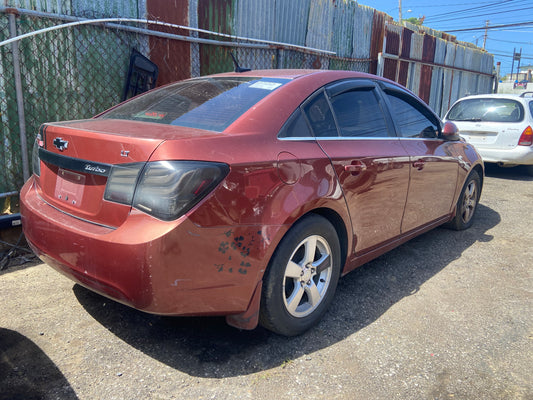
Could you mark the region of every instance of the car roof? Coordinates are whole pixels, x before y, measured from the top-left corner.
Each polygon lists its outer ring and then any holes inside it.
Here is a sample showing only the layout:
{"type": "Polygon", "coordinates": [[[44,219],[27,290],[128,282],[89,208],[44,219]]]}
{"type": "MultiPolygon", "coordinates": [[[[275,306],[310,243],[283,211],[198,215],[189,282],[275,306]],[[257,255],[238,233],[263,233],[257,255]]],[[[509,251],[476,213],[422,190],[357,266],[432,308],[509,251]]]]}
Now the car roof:
{"type": "Polygon", "coordinates": [[[229,77],[233,76],[246,77],[260,77],[271,78],[294,79],[311,75],[328,75],[335,76],[344,75],[345,77],[381,79],[380,77],[362,72],[352,71],[328,70],[306,69],[267,69],[265,70],[253,70],[245,72],[230,72],[211,75],[211,77],[229,77]]]}
{"type": "Polygon", "coordinates": [[[403,90],[418,98],[418,96],[410,90],[399,84],[389,79],[372,74],[358,71],[340,70],[303,69],[267,69],[263,70],[254,70],[243,72],[230,72],[198,77],[193,79],[198,79],[216,77],[238,77],[261,78],[270,78],[289,79],[293,81],[303,80],[312,80],[316,82],[322,82],[321,85],[340,80],[354,78],[364,78],[386,82],[403,90]]]}
{"type": "Polygon", "coordinates": [[[460,101],[468,99],[489,98],[504,98],[517,100],[524,99],[528,99],[532,97],[530,96],[524,96],[524,94],[532,94],[533,96],[533,92],[525,92],[521,94],[503,94],[499,93],[495,94],[488,94],[468,95],[457,100],[460,101]]]}

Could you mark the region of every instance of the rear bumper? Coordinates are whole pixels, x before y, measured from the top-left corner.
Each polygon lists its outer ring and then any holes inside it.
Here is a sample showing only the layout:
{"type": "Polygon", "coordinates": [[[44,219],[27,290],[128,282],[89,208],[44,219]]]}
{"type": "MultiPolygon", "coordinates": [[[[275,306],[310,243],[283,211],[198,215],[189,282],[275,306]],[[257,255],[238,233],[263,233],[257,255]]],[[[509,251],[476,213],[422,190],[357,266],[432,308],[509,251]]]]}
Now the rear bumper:
{"type": "Polygon", "coordinates": [[[281,227],[235,226],[206,228],[198,227],[185,216],[174,222],[163,222],[134,210],[123,224],[116,229],[107,228],[74,218],[50,206],[40,198],[32,177],[21,190],[21,209],[23,228],[27,240],[34,251],[44,262],[76,282],[94,291],[142,311],[165,315],[226,315],[240,313],[247,309],[257,284],[261,279],[270,254],[267,238],[281,227]]]}
{"type": "Polygon", "coordinates": [[[506,150],[487,148],[476,146],[477,150],[485,162],[494,163],[499,163],[513,165],[533,165],[533,146],[517,146],[512,149],[506,150]]]}

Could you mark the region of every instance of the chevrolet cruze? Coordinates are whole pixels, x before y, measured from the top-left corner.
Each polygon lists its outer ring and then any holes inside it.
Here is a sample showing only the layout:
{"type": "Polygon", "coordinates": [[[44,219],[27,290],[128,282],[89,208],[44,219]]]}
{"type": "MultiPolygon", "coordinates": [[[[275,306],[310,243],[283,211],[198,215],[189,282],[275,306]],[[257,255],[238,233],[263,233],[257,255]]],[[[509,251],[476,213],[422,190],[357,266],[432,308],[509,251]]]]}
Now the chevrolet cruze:
{"type": "Polygon", "coordinates": [[[459,137],[455,125],[445,124],[415,95],[393,82],[372,75],[348,71],[268,70],[206,76],[171,84],[131,99],[91,119],[44,124],[40,129],[33,151],[33,174],[21,192],[24,233],[30,245],[43,261],[84,287],[142,311],[163,315],[224,315],[229,325],[250,330],[259,324],[282,335],[298,335],[318,322],[331,304],[339,277],[368,261],[422,233],[443,224],[462,230],[472,225],[483,182],[483,164],[475,149],[459,137]]]}

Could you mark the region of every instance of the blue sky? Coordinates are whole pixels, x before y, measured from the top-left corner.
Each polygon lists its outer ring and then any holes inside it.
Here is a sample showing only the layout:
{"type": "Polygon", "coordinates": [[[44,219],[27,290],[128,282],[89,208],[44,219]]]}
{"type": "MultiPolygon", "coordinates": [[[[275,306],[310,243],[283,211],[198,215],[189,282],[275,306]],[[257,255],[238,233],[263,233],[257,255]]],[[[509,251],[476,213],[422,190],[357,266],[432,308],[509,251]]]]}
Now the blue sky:
{"type": "MultiPolygon", "coordinates": [[[[501,75],[509,74],[511,70],[513,49],[519,52],[522,47],[521,66],[533,65],[533,0],[446,0],[442,1],[402,0],[402,15],[403,19],[425,16],[424,26],[447,32],[456,36],[458,40],[473,43],[483,48],[486,21],[489,21],[485,49],[494,55],[495,62],[501,62],[501,75]],[[474,30],[469,30],[472,28],[481,28],[474,30]]],[[[358,4],[364,4],[384,12],[398,20],[399,10],[399,0],[359,0],[358,4]]],[[[514,73],[517,68],[516,60],[514,66],[514,73]]]]}

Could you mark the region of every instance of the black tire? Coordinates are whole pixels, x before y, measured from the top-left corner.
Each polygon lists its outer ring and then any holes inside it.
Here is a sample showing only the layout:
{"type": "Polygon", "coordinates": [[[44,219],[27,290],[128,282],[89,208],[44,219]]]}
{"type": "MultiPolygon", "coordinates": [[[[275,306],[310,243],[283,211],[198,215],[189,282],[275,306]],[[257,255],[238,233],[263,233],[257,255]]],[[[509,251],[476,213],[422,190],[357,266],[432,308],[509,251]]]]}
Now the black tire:
{"type": "Polygon", "coordinates": [[[533,176],[533,165],[525,165],[525,170],[526,172],[529,176],[533,176]]]}
{"type": "Polygon", "coordinates": [[[287,336],[293,336],[301,334],[320,321],[333,299],[340,273],[341,264],[340,253],[340,243],[335,229],[329,221],[319,215],[309,215],[296,223],[287,233],[278,246],[271,259],[263,281],[260,315],[260,324],[264,327],[279,334],[287,336]]]}
{"type": "Polygon", "coordinates": [[[457,202],[455,217],[445,225],[448,227],[455,230],[463,230],[467,229],[472,225],[474,217],[478,204],[481,192],[481,182],[479,174],[474,170],[472,170],[466,180],[457,202]]]}

